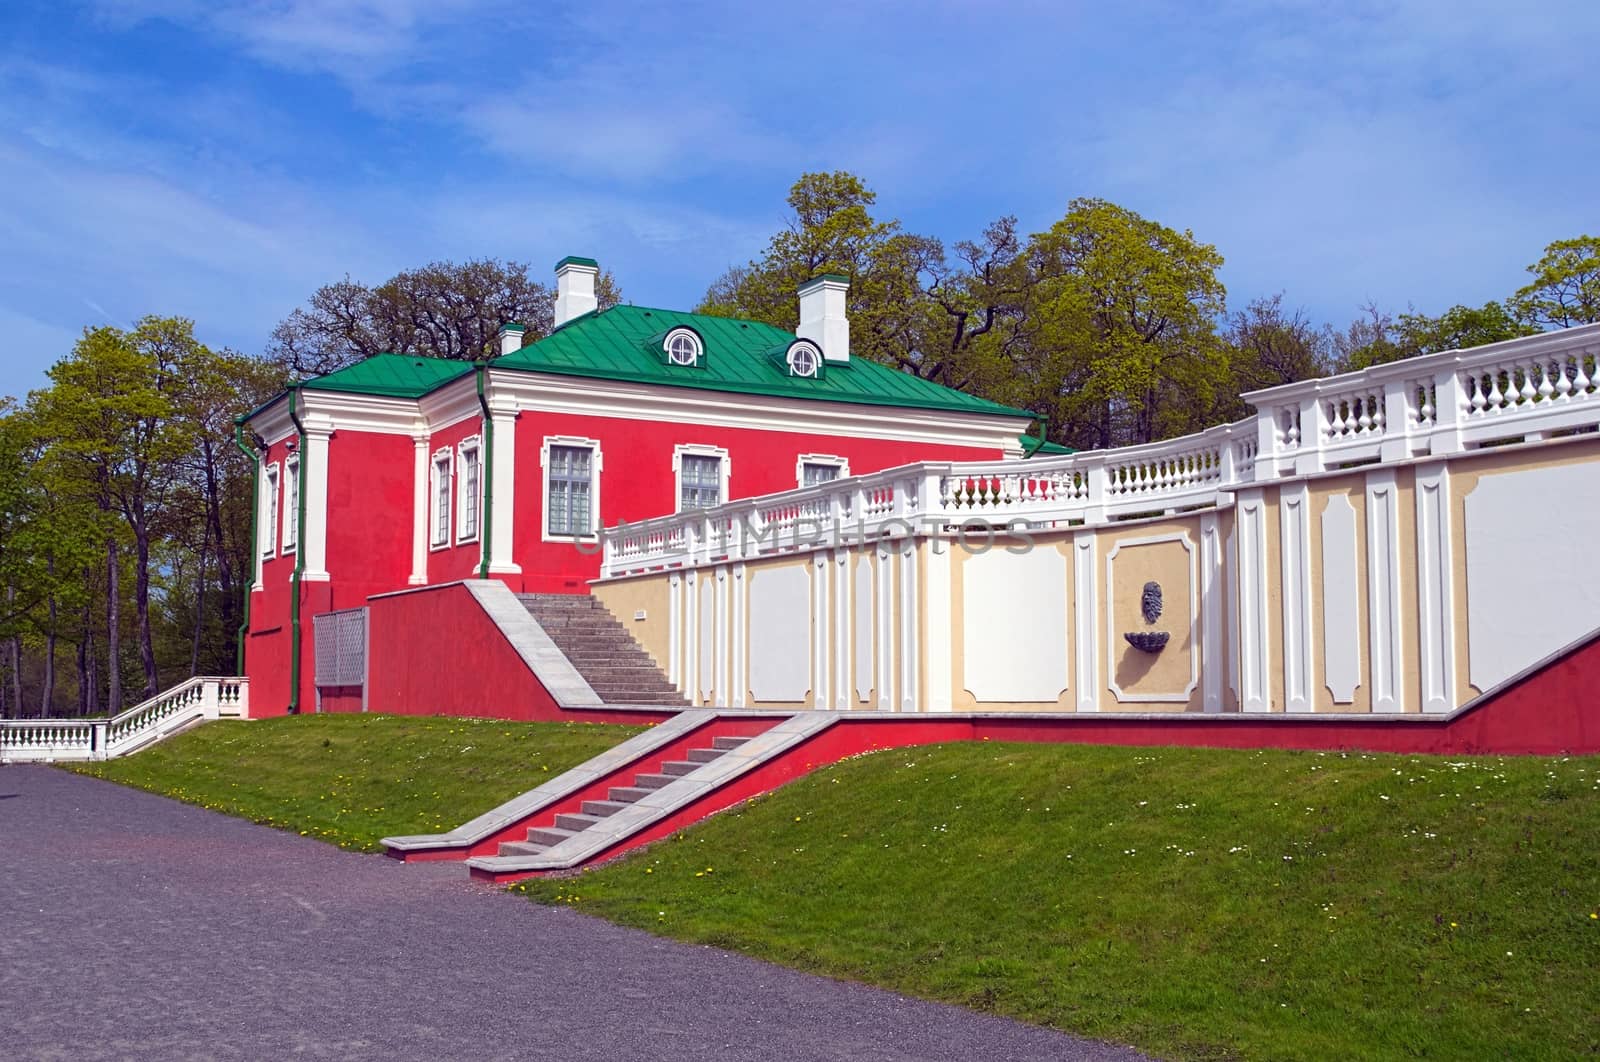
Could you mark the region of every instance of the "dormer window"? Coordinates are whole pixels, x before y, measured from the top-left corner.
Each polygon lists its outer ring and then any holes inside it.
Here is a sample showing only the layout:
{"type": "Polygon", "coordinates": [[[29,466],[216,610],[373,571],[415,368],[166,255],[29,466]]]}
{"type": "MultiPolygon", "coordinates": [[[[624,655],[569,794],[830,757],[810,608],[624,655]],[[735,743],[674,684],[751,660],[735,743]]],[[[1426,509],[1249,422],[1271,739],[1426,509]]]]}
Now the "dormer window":
{"type": "Polygon", "coordinates": [[[787,353],[787,362],[791,376],[806,378],[814,378],[818,376],[822,360],[821,351],[814,345],[804,340],[791,345],[787,353]]]}
{"type": "Polygon", "coordinates": [[[664,339],[663,347],[669,363],[676,366],[693,367],[700,364],[703,349],[700,337],[690,328],[676,328],[669,332],[664,339]]]}

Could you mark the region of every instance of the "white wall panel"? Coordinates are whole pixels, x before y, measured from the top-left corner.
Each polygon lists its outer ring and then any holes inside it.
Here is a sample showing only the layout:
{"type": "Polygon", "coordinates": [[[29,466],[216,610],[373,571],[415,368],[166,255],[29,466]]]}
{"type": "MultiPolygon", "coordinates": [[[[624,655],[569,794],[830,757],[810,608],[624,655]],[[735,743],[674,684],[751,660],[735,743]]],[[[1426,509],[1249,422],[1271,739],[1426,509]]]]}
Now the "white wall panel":
{"type": "Polygon", "coordinates": [[[1469,680],[1480,690],[1486,690],[1600,625],[1600,568],[1594,561],[1600,536],[1600,467],[1592,463],[1484,475],[1465,498],[1469,680]]]}
{"type": "Polygon", "coordinates": [[[811,641],[812,627],[809,571],[801,566],[773,569],[756,569],[748,572],[750,624],[750,687],[755,700],[762,701],[795,702],[804,700],[811,687],[811,641]]]}
{"type": "Polygon", "coordinates": [[[876,612],[882,612],[881,606],[875,608],[874,579],[872,562],[868,554],[863,552],[856,557],[854,569],[854,612],[853,625],[854,647],[854,689],[858,700],[867,700],[876,686],[876,661],[874,653],[875,635],[874,619],[876,612]]]}
{"type": "Polygon", "coordinates": [[[1321,518],[1322,552],[1322,610],[1326,684],[1336,704],[1350,704],[1361,681],[1358,544],[1357,513],[1344,494],[1331,495],[1321,518]]]}
{"type": "Polygon", "coordinates": [[[1048,543],[1017,555],[998,549],[966,558],[963,565],[963,685],[979,702],[1056,702],[1069,685],[1067,643],[1066,559],[1048,543]]]}

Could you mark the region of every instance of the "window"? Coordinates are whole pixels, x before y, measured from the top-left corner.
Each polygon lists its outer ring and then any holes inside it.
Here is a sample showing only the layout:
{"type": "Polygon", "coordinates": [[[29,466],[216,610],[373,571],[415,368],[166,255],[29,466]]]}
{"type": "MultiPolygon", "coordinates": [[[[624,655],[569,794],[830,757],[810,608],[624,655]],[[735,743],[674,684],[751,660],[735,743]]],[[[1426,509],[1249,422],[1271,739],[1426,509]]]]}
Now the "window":
{"type": "Polygon", "coordinates": [[[459,515],[458,542],[477,539],[480,519],[480,449],[477,439],[473,438],[463,442],[459,450],[458,496],[457,507],[459,515]]]}
{"type": "Polygon", "coordinates": [[[788,361],[791,374],[796,377],[813,378],[817,376],[821,360],[820,353],[816,347],[806,342],[797,342],[790,347],[788,354],[788,361]]]}
{"type": "Polygon", "coordinates": [[[694,330],[686,327],[679,327],[668,332],[663,341],[663,347],[669,363],[677,366],[692,367],[700,364],[703,347],[699,336],[694,330]]]}
{"type": "Polygon", "coordinates": [[[797,485],[802,488],[829,482],[849,475],[849,465],[847,459],[833,455],[809,454],[799,454],[796,463],[796,477],[797,485]]]}
{"type": "Polygon", "coordinates": [[[452,460],[450,451],[446,449],[434,455],[432,467],[432,524],[431,545],[436,548],[449,545],[450,535],[452,460]]]}
{"type": "Polygon", "coordinates": [[[680,449],[678,455],[679,510],[710,508],[721,504],[724,500],[724,484],[726,476],[725,452],[698,452],[680,449]]]}
{"type": "Polygon", "coordinates": [[[279,467],[274,463],[265,468],[262,533],[261,551],[266,556],[272,556],[276,553],[279,518],[279,467]]]}
{"type": "Polygon", "coordinates": [[[300,463],[298,456],[291,455],[285,462],[284,508],[284,521],[282,535],[283,549],[285,553],[293,552],[296,548],[298,524],[300,479],[299,474],[300,463]]]}
{"type": "Polygon", "coordinates": [[[590,445],[551,444],[547,443],[546,466],[546,529],[548,535],[562,537],[591,535],[594,531],[594,485],[595,449],[590,445]]]}

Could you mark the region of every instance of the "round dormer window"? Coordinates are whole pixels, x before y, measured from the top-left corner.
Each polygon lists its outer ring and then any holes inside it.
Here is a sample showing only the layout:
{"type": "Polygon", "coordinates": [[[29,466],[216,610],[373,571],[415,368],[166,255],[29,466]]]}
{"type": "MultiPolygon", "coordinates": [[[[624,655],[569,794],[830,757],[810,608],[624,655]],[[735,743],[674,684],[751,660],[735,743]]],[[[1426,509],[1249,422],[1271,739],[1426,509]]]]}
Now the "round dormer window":
{"type": "Polygon", "coordinates": [[[815,347],[807,343],[799,343],[792,347],[789,353],[789,364],[792,375],[799,377],[812,378],[816,377],[820,364],[820,355],[815,347]]]}
{"type": "Polygon", "coordinates": [[[665,347],[669,362],[674,365],[692,367],[699,363],[701,351],[700,341],[693,331],[686,329],[678,329],[670,333],[665,339],[665,347]]]}

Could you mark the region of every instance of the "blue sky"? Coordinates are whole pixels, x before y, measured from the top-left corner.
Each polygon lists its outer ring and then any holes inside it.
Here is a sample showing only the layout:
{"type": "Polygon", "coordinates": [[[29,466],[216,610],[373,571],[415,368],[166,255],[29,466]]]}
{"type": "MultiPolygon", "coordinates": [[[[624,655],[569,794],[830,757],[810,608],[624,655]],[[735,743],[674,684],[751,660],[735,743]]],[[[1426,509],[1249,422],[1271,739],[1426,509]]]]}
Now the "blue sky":
{"type": "Polygon", "coordinates": [[[259,353],[272,326],[321,284],[348,275],[371,282],[434,259],[488,256],[528,260],[541,272],[566,253],[598,257],[634,302],[688,308],[725,267],[754,257],[783,219],[785,190],[804,170],[850,168],[878,190],[880,212],[951,243],[1012,212],[1028,233],[1047,227],[1076,195],[1107,197],[1218,246],[1232,306],[1279,290],[1318,319],[1346,323],[1365,301],[1428,312],[1508,295],[1548,241],[1600,230],[1600,110],[1594,107],[1593,58],[1600,50],[1600,3],[1551,1],[1515,13],[1504,3],[1041,3],[633,4],[415,0],[109,0],[80,4],[10,0],[0,19],[0,395],[33,388],[86,324],[129,323],[146,312],[192,316],[204,341],[259,353]]]}

